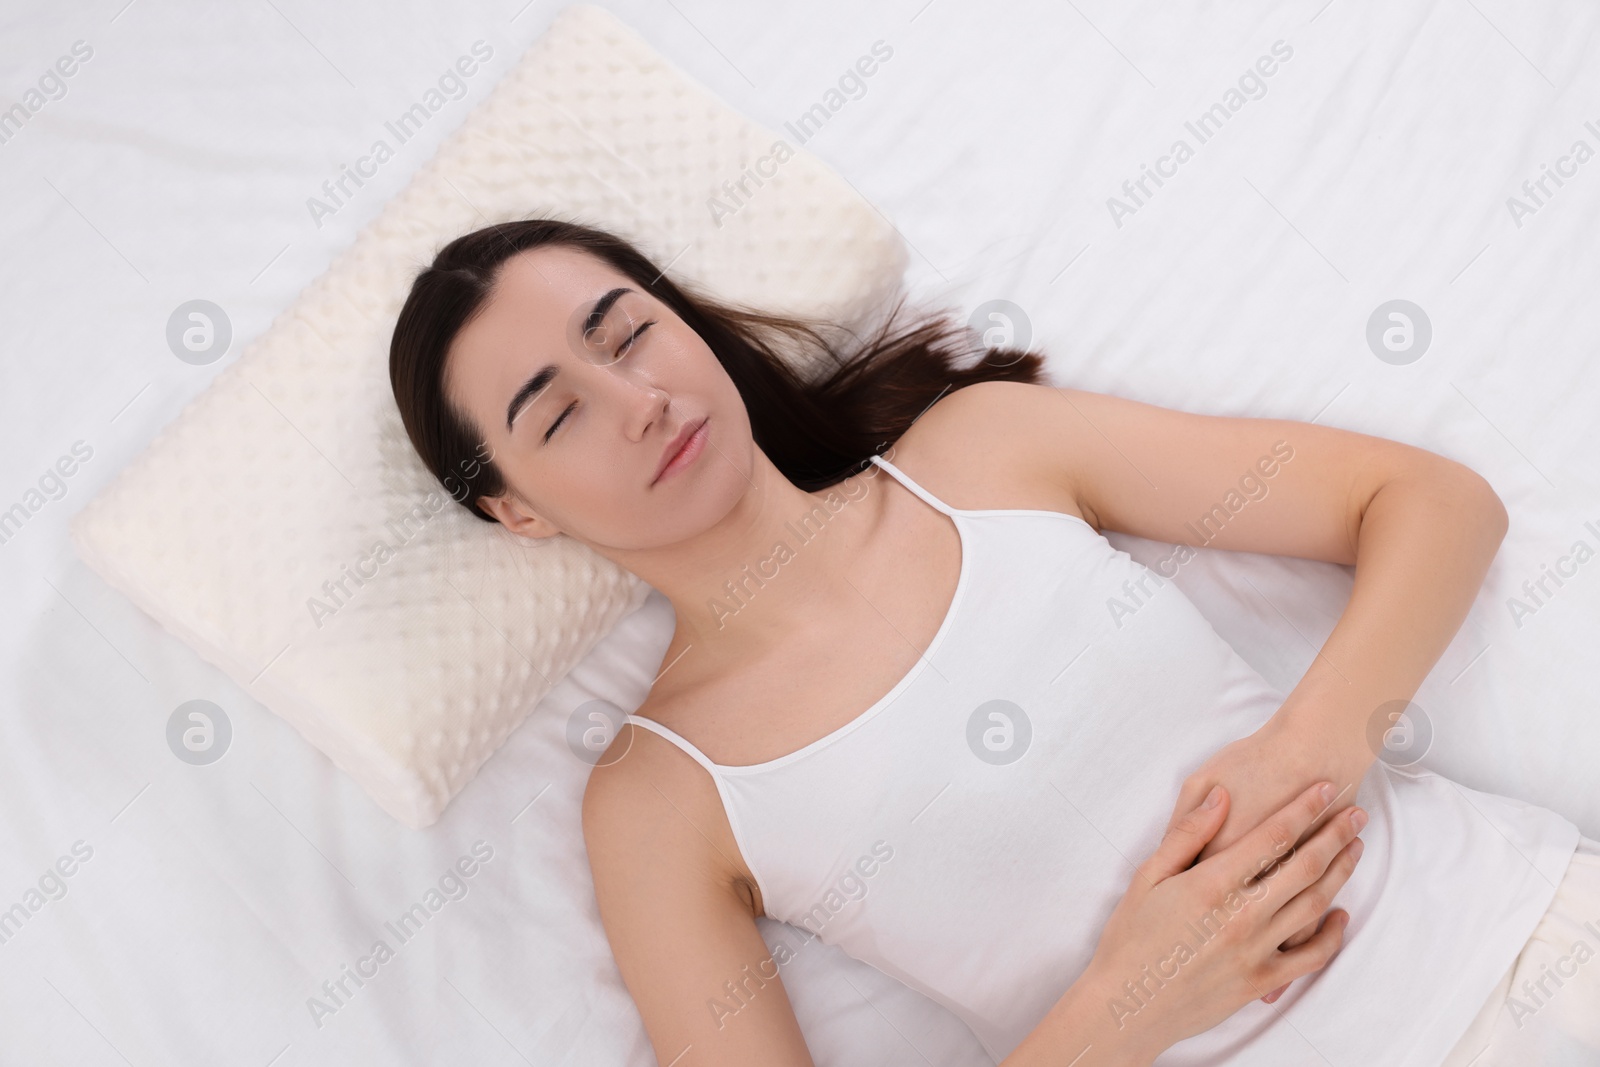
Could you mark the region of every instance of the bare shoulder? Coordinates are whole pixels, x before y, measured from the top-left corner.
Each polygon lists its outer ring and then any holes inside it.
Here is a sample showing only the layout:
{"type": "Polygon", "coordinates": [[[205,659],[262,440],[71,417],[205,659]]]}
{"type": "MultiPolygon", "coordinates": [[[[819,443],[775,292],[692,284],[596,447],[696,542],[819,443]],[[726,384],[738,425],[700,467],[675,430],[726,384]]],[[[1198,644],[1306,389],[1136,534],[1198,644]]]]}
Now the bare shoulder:
{"type": "MultiPolygon", "coordinates": [[[[713,891],[732,890],[750,902],[753,914],[759,914],[759,904],[716,788],[707,771],[664,737],[626,723],[592,769],[582,799],[582,827],[597,891],[627,895],[667,881],[704,887],[713,891]]],[[[648,702],[637,713],[650,715],[648,702]]]]}
{"type": "Polygon", "coordinates": [[[1054,386],[1012,381],[985,381],[945,394],[927,409],[900,438],[885,457],[954,508],[967,510],[1008,509],[1059,511],[1083,519],[1098,529],[1100,524],[1074,493],[1068,439],[1074,414],[1069,395],[1054,386]]]}
{"type": "Polygon", "coordinates": [[[757,1062],[778,1067],[811,1067],[812,1062],[799,1026],[756,922],[760,909],[733,868],[737,857],[715,787],[704,768],[660,735],[626,723],[591,772],[583,800],[583,825],[598,912],[620,975],[641,1015],[658,1063],[679,1063],[686,1048],[695,1047],[693,1063],[706,1067],[728,1067],[757,1062]],[[748,975],[759,967],[766,978],[760,996],[738,1002],[738,1023],[732,1027],[713,1007],[729,976],[748,975]]]}

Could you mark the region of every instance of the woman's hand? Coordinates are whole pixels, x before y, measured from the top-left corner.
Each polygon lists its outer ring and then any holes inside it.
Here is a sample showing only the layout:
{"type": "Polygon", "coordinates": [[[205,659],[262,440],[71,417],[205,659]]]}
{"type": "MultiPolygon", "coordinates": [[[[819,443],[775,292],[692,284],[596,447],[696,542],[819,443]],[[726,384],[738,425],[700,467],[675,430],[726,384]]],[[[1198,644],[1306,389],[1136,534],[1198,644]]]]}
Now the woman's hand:
{"type": "MultiPolygon", "coordinates": [[[[1363,742],[1340,746],[1328,743],[1329,732],[1291,718],[1287,706],[1258,730],[1221,748],[1184,781],[1175,804],[1174,817],[1199,805],[1210,789],[1219,784],[1229,789],[1233,807],[1219,832],[1200,853],[1202,861],[1233,843],[1315,780],[1334,782],[1336,795],[1310,829],[1314,829],[1352,804],[1361,780],[1376,756],[1363,742]]],[[[1293,933],[1283,947],[1292,948],[1308,940],[1317,931],[1315,922],[1293,933]]],[[[1262,999],[1270,1004],[1284,991],[1280,987],[1262,999]]]]}
{"type": "Polygon", "coordinates": [[[1348,914],[1341,909],[1330,913],[1307,942],[1285,951],[1279,947],[1294,931],[1317,923],[1353,870],[1363,847],[1356,836],[1366,817],[1358,808],[1329,820],[1302,845],[1295,845],[1327,808],[1336,788],[1320,782],[1212,857],[1194,862],[1229,816],[1228,791],[1220,787],[1200,805],[1175,817],[1158,849],[1140,867],[1106,925],[1091,963],[1069,994],[1072,1004],[1063,1009],[1063,1029],[1071,1016],[1090,1045],[1084,1064],[1147,1063],[1169,1046],[1220,1023],[1250,1001],[1324,966],[1340,947],[1348,914]]]}
{"type": "MultiPolygon", "coordinates": [[[[1202,861],[1229,846],[1317,780],[1335,783],[1336,796],[1323,815],[1330,817],[1351,804],[1360,782],[1376,755],[1360,742],[1341,747],[1327,743],[1326,733],[1299,728],[1281,712],[1256,731],[1219,749],[1183,782],[1174,806],[1173,818],[1198,806],[1211,789],[1220,783],[1230,792],[1231,810],[1218,833],[1201,852],[1202,861]]],[[[1312,829],[1324,822],[1321,816],[1312,829]]]]}

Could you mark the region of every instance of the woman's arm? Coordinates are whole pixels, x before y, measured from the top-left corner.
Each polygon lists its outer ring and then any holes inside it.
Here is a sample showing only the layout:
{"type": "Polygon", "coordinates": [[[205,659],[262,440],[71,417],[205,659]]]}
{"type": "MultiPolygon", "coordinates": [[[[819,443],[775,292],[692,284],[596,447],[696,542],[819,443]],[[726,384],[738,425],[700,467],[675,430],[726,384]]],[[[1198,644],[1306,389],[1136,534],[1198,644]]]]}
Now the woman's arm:
{"type": "Polygon", "coordinates": [[[812,1060],[788,1000],[779,969],[756,924],[755,904],[740,880],[732,858],[738,851],[715,787],[704,771],[662,738],[643,729],[625,725],[590,776],[583,799],[583,830],[600,916],[616,962],[662,1067],[731,1067],[756,1063],[784,1067],[812,1067],[812,1060]]]}
{"type": "Polygon", "coordinates": [[[1189,808],[1216,782],[1228,784],[1235,810],[1205,855],[1227,845],[1315,779],[1336,780],[1345,791],[1335,810],[1352,802],[1357,784],[1378,754],[1368,729],[1410,699],[1460,626],[1507,527],[1506,511],[1487,482],[1467,467],[1437,454],[1387,439],[1297,421],[1203,416],[1074,389],[991,381],[956,392],[928,412],[985,441],[985,463],[1006,462],[1097,527],[1179,544],[1294,556],[1355,566],[1354,587],[1347,608],[1313,664],[1265,728],[1218,753],[1184,784],[1176,808],[1189,808]]]}
{"type": "MultiPolygon", "coordinates": [[[[1185,783],[1179,804],[1269,754],[1305,775],[1322,775],[1340,783],[1348,800],[1382,749],[1384,737],[1463,622],[1507,527],[1506,510],[1485,480],[1466,468],[1428,453],[1406,448],[1361,510],[1355,540],[1355,577],[1349,603],[1316,658],[1274,716],[1258,742],[1205,765],[1185,783]]],[[[1226,826],[1219,840],[1225,844],[1237,830],[1226,826]]],[[[1256,801],[1271,804],[1270,795],[1256,801]]]]}
{"type": "MultiPolygon", "coordinates": [[[[1458,462],[1399,442],[1303,422],[1198,415],[1074,389],[996,382],[959,391],[930,411],[981,434],[1045,494],[1062,494],[1061,510],[1075,510],[1097,527],[1177,544],[1286,555],[1356,566],[1350,602],[1311,666],[1268,724],[1214,754],[1183,783],[1174,810],[1185,810],[1217,782],[1234,791],[1234,812],[1202,857],[1227,845],[1313,779],[1339,782],[1341,793],[1328,815],[1351,803],[1385,736],[1459,628],[1508,526],[1505,508],[1486,480],[1458,462]]],[[[1285,942],[1291,948],[1311,935],[1309,926],[1285,942]]]]}

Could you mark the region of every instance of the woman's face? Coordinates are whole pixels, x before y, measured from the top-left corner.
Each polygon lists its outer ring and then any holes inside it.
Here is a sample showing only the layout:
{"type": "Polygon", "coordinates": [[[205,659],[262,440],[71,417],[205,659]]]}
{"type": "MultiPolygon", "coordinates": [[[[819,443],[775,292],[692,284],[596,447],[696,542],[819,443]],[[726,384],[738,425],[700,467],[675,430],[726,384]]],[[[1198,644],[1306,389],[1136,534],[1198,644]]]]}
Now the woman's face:
{"type": "Polygon", "coordinates": [[[445,394],[482,434],[485,450],[509,482],[509,493],[499,498],[480,497],[480,506],[518,534],[538,537],[560,532],[596,547],[640,549],[673,543],[706,528],[728,513],[749,485],[755,448],[743,399],[710,349],[673,311],[596,256],[564,246],[545,246],[507,259],[485,306],[457,335],[446,360],[445,394]],[[695,432],[685,452],[657,478],[685,432],[695,432]]]}

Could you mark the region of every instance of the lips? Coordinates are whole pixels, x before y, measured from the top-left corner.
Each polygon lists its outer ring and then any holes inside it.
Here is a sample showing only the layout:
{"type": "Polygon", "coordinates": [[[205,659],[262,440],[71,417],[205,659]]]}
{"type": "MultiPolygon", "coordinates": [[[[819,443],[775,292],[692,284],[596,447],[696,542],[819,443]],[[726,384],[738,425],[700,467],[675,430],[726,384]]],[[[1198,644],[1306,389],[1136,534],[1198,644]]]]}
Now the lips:
{"type": "Polygon", "coordinates": [[[686,424],[665,448],[652,481],[652,485],[659,481],[668,468],[684,449],[689,442],[708,421],[708,416],[686,424]]]}

